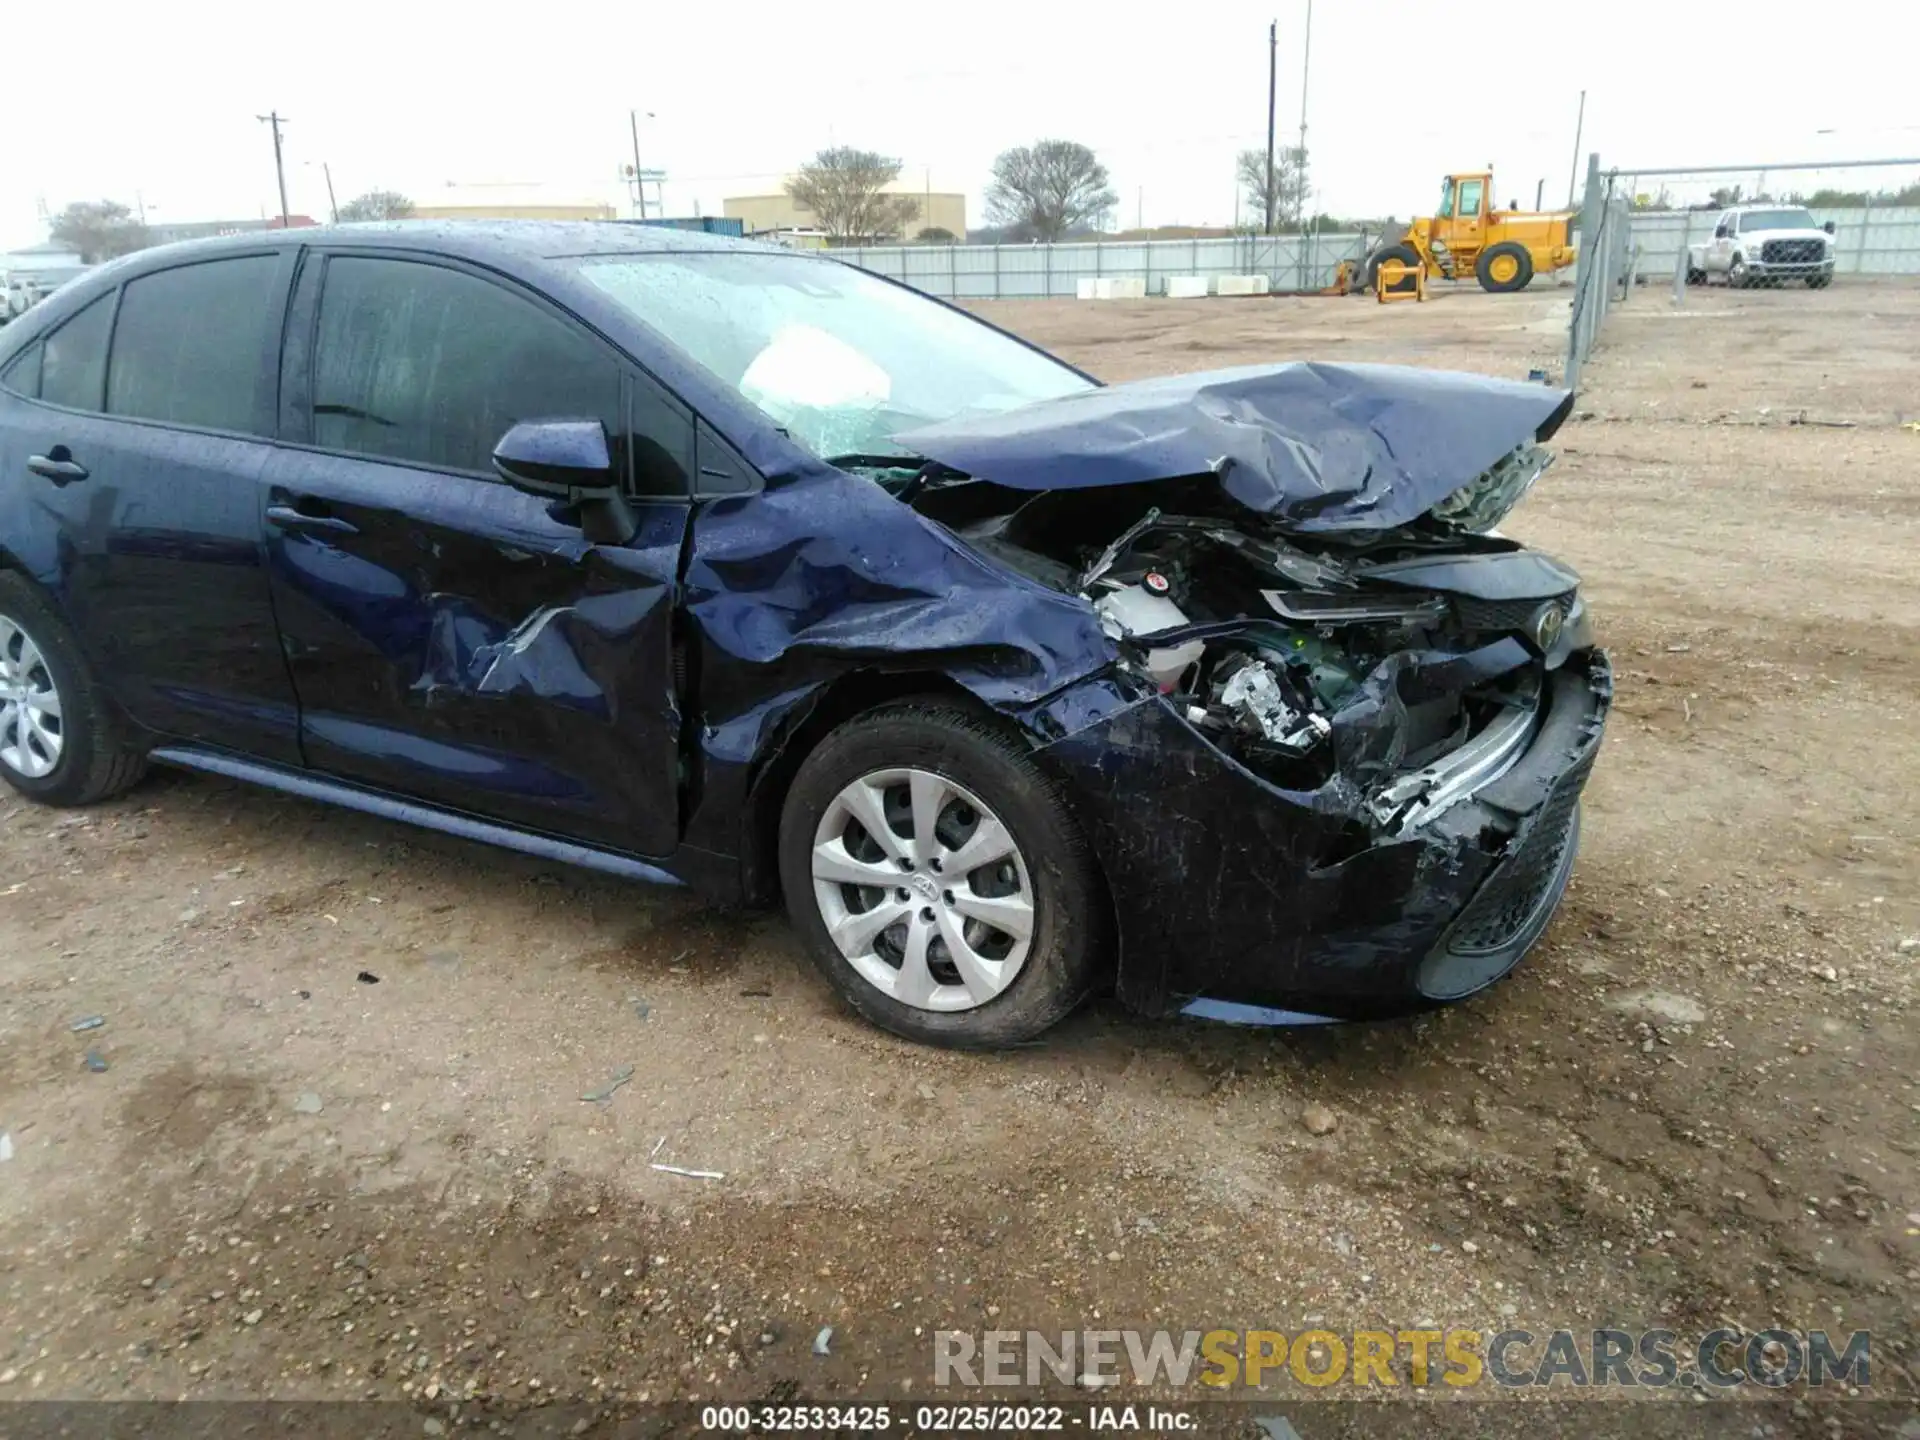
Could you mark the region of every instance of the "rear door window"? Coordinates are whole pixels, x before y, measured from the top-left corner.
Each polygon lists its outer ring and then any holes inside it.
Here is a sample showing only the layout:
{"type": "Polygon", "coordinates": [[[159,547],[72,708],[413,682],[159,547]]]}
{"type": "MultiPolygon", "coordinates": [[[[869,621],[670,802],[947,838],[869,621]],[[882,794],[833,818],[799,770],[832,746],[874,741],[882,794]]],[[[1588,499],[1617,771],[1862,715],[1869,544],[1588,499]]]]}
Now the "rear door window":
{"type": "Polygon", "coordinates": [[[616,444],[624,439],[620,368],[611,351],[532,302],[487,280],[439,265],[409,260],[336,255],[328,261],[321,291],[312,377],[312,442],[322,448],[492,476],[491,452],[505,431],[522,419],[599,418],[616,444]]]}
{"type": "Polygon", "coordinates": [[[107,410],[113,415],[233,432],[269,435],[279,323],[277,308],[279,260],[276,256],[258,255],[204,262],[147,275],[127,283],[114,333],[107,388],[107,410]]]}

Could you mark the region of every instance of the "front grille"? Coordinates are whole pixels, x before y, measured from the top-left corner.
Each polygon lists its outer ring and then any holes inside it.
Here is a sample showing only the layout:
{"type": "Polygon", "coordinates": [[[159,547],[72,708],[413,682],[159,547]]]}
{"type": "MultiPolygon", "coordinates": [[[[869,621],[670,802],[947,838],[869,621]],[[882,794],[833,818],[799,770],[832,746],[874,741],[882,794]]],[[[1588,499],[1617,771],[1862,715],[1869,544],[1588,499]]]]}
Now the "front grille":
{"type": "Polygon", "coordinates": [[[1511,941],[1535,917],[1557,875],[1566,850],[1574,837],[1574,813],[1593,760],[1592,755],[1562,776],[1516,853],[1512,852],[1463,913],[1446,947],[1456,955],[1497,950],[1511,941]]]}
{"type": "MultiPolygon", "coordinates": [[[[1532,634],[1534,618],[1545,601],[1538,598],[1519,600],[1484,600],[1458,596],[1454,602],[1457,616],[1463,628],[1470,633],[1494,632],[1532,634]]],[[[1568,593],[1551,599],[1564,621],[1571,608],[1573,593],[1568,593]]]]}
{"type": "Polygon", "coordinates": [[[1809,239],[1805,240],[1774,240],[1763,243],[1761,260],[1768,264],[1807,264],[1820,262],[1823,258],[1824,241],[1809,239]]]}

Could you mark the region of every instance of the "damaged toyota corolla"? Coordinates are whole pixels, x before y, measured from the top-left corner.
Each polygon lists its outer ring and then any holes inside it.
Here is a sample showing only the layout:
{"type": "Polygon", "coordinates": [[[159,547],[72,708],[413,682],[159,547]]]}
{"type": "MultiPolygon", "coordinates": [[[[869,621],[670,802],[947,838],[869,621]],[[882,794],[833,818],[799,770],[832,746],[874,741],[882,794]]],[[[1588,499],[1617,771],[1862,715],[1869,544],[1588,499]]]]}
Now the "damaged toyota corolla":
{"type": "Polygon", "coordinates": [[[1465,997],[1504,976],[1541,935],[1568,883],[1611,686],[1573,571],[1495,531],[1541,474],[1572,397],[1543,387],[1399,367],[1278,364],[1108,386],[959,310],[831,259],[630,226],[398,226],[296,231],[145,251],[70,286],[0,340],[0,777],[47,803],[89,803],[131,785],[147,759],[223,774],[609,872],[787,908],[818,967],[861,1015],[910,1038],[975,1047],[1029,1041],[1103,986],[1140,1012],[1266,1023],[1390,1016],[1465,997]]]}

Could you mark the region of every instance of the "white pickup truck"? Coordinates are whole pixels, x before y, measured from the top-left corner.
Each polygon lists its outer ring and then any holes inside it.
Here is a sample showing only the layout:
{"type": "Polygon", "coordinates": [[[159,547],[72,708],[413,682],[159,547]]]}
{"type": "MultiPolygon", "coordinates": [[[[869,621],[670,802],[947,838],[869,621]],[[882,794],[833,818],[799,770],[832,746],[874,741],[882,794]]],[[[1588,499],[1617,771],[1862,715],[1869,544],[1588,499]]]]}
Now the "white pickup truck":
{"type": "Polygon", "coordinates": [[[1819,224],[1805,207],[1749,204],[1728,209],[1719,216],[1711,239],[1688,246],[1688,282],[1705,285],[1711,277],[1721,277],[1734,289],[1753,284],[1775,285],[1791,280],[1804,280],[1810,288],[1824,288],[1831,282],[1834,268],[1834,223],[1819,224]]]}

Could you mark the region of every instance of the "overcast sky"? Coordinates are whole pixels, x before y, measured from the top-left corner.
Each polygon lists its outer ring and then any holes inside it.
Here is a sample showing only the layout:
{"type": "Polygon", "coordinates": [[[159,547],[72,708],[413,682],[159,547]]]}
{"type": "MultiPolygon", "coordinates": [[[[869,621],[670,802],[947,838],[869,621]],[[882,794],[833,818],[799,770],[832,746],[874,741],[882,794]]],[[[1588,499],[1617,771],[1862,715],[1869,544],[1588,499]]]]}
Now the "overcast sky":
{"type": "MultiPolygon", "coordinates": [[[[1304,0],[1089,7],[995,0],[809,0],[805,3],[618,4],[571,0],[502,7],[336,0],[318,6],[107,0],[68,12],[6,67],[7,143],[0,150],[0,245],[44,239],[38,209],[101,196],[141,204],[155,223],[277,213],[270,137],[256,113],[283,112],[291,209],[326,218],[325,161],[341,201],[372,187],[401,189],[423,203],[448,185],[541,184],[557,199],[620,199],[617,167],[631,159],[627,112],[640,108],[642,162],[666,169],[669,211],[716,213],[725,195],[766,191],[814,150],[837,141],[900,157],[908,180],[969,194],[969,223],[982,224],[981,194],[998,151],[1045,136],[1088,143],[1111,169],[1121,224],[1228,223],[1235,217],[1234,152],[1264,143],[1268,20],[1279,19],[1281,143],[1293,143],[1299,123],[1304,0]]],[[[1912,59],[1920,50],[1920,6],[1833,0],[1812,9],[1756,4],[1699,6],[1631,0],[1581,6],[1450,8],[1401,0],[1320,1],[1314,13],[1308,127],[1318,210],[1403,216],[1430,207],[1444,171],[1493,164],[1500,200],[1531,204],[1540,179],[1550,205],[1566,199],[1579,91],[1588,90],[1584,145],[1621,166],[1920,154],[1912,59]]]]}

